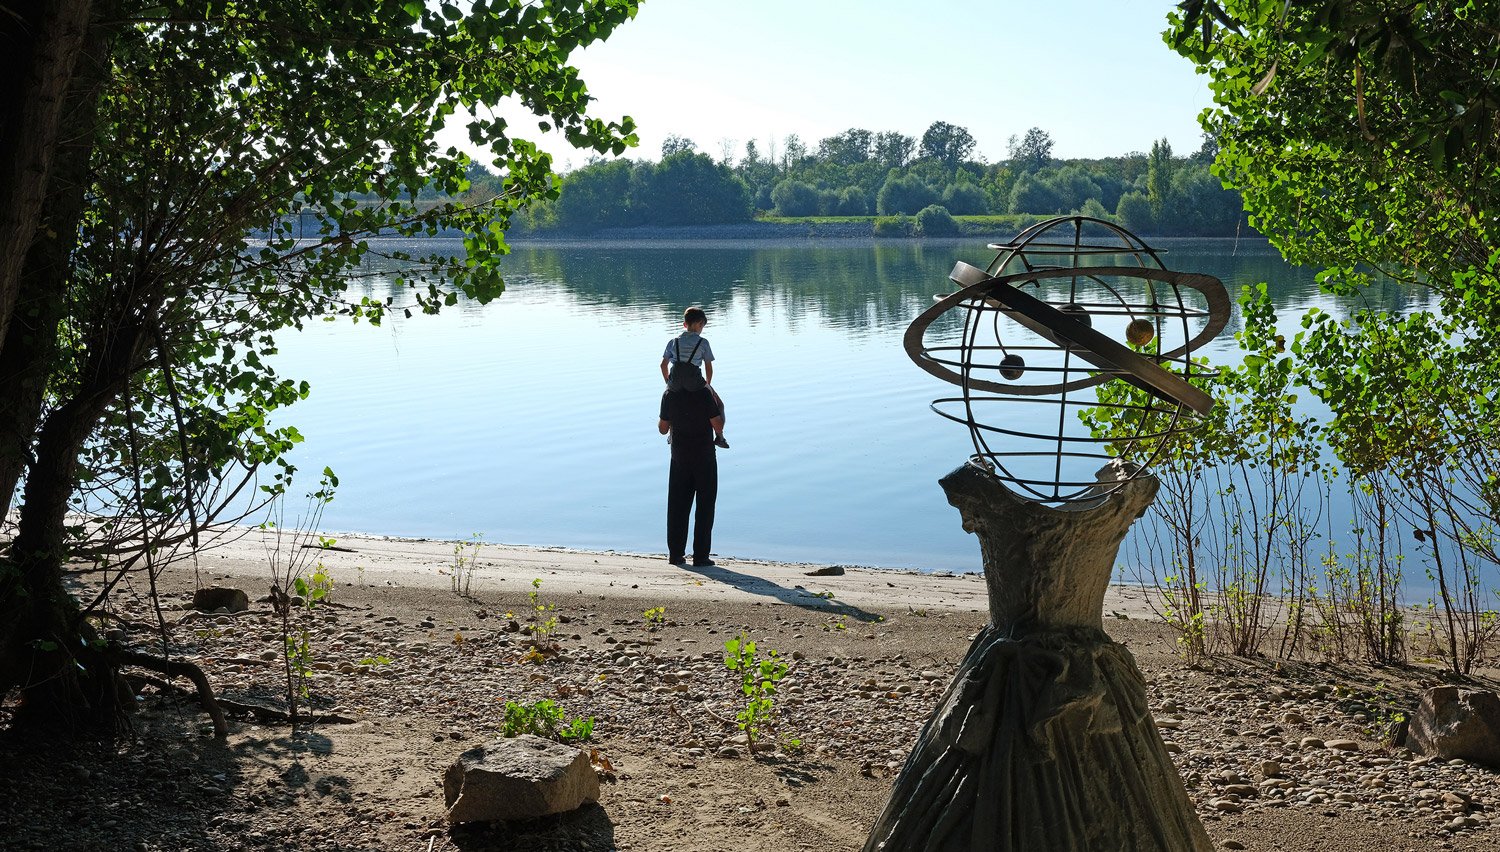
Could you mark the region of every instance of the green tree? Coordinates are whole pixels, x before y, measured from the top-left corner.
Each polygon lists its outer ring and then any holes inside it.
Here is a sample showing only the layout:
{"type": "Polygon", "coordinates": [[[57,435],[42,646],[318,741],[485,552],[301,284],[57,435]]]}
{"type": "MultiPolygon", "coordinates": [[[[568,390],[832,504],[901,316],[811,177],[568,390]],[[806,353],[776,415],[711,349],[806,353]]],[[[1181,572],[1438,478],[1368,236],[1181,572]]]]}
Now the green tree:
{"type": "Polygon", "coordinates": [[[785,180],[775,185],[771,192],[771,199],[774,206],[773,211],[777,216],[792,217],[803,217],[816,215],[818,211],[819,197],[817,189],[809,184],[796,180],[785,180]]]}
{"type": "Polygon", "coordinates": [[[571,230],[588,231],[610,227],[625,227],[637,223],[632,215],[629,199],[632,182],[633,167],[629,161],[622,159],[590,166],[568,175],[563,181],[556,204],[556,216],[559,227],[571,230]]]}
{"type": "Polygon", "coordinates": [[[1054,143],[1049,134],[1037,127],[1032,127],[1019,139],[1013,135],[1008,142],[1008,153],[1011,167],[1020,172],[1035,172],[1047,168],[1051,162],[1051,156],[1054,143]]]}
{"type": "Polygon", "coordinates": [[[874,134],[870,131],[858,128],[851,128],[843,133],[820,140],[818,147],[818,157],[835,165],[846,166],[864,162],[870,158],[874,138],[874,134]]]}
{"type": "Polygon", "coordinates": [[[911,160],[916,149],[917,139],[894,131],[884,131],[876,134],[873,140],[873,158],[886,169],[905,167],[911,160]]]}
{"type": "Polygon", "coordinates": [[[16,724],[59,724],[78,732],[110,730],[116,721],[116,654],[84,621],[103,601],[74,599],[62,582],[68,559],[94,563],[113,584],[127,571],[156,571],[171,548],[192,544],[234,491],[260,481],[265,499],[284,491],[292,471],[283,454],[299,437],[293,429],[267,427],[267,413],[307,394],[307,386],[277,376],[267,363],[275,331],[330,313],[378,321],[392,311],[434,312],[465,297],[488,301],[504,288],[494,268],[509,218],[530,198],[554,195],[550,157],[488,115],[487,106],[509,96],[577,146],[618,154],[634,142],[632,122],[607,123],[584,113],[590,96],[566,58],[634,15],[635,2],[498,2],[473,7],[353,0],[331,3],[252,0],[228,5],[201,0],[97,2],[66,80],[39,228],[22,247],[21,282],[0,354],[0,508],[24,482],[15,535],[0,562],[0,694],[19,688],[24,699],[16,724]],[[466,231],[467,257],[405,258],[408,299],[350,298],[345,289],[376,234],[426,234],[448,229],[466,231]],[[459,117],[504,177],[503,193],[467,206],[469,157],[433,142],[446,121],[459,117]],[[70,523],[69,509],[85,501],[113,523],[70,523]],[[440,199],[419,203],[417,193],[430,185],[440,199]]]}
{"type": "Polygon", "coordinates": [[[1163,221],[1167,202],[1171,195],[1173,175],[1175,167],[1170,144],[1167,139],[1163,138],[1154,142],[1148,159],[1147,190],[1148,199],[1151,203],[1154,217],[1159,221],[1163,221]]]}
{"type": "Polygon", "coordinates": [[[1117,205],[1115,213],[1118,222],[1128,230],[1141,234],[1156,233],[1156,219],[1149,200],[1144,193],[1132,192],[1122,196],[1117,205]]]}
{"type": "Polygon", "coordinates": [[[1044,215],[1057,213],[1062,207],[1062,202],[1051,182],[1047,181],[1044,176],[1022,173],[1016,180],[1012,187],[1008,210],[1012,214],[1029,214],[1044,215]]]}
{"type": "Polygon", "coordinates": [[[975,148],[976,142],[967,129],[941,121],[936,121],[923,134],[920,144],[920,156],[937,161],[950,170],[956,169],[961,163],[967,161],[975,148]]]}
{"type": "Polygon", "coordinates": [[[952,183],[943,191],[942,204],[949,212],[958,215],[974,215],[983,214],[988,211],[988,196],[982,187],[972,182],[952,183]]]}
{"type": "Polygon", "coordinates": [[[640,211],[644,222],[655,225],[719,224],[747,220],[751,214],[751,199],[748,186],[725,165],[713,161],[709,155],[683,151],[663,159],[658,165],[643,164],[636,168],[631,207],[640,211]]]}
{"type": "Polygon", "coordinates": [[[1316,312],[1303,320],[1308,330],[1293,343],[1309,386],[1334,412],[1329,439],[1363,484],[1391,495],[1396,514],[1415,530],[1442,597],[1446,652],[1454,670],[1465,671],[1475,659],[1475,626],[1465,627],[1465,618],[1482,616],[1470,570],[1475,560],[1496,564],[1494,529],[1500,526],[1500,449],[1491,402],[1500,383],[1500,365],[1493,356],[1500,339],[1500,147],[1495,125],[1500,83],[1489,72],[1500,60],[1493,9],[1472,2],[1428,2],[1394,6],[1372,0],[1339,0],[1287,5],[1196,0],[1172,15],[1166,40],[1210,77],[1216,100],[1202,124],[1220,142],[1214,173],[1239,190],[1252,223],[1292,262],[1325,266],[1319,283],[1326,292],[1357,296],[1374,275],[1425,286],[1438,297],[1435,310],[1399,317],[1359,313],[1343,324],[1316,312]]]}
{"type": "Polygon", "coordinates": [[[882,185],[877,195],[877,214],[883,216],[888,216],[896,214],[913,214],[922,209],[939,201],[939,195],[928,183],[913,175],[900,176],[892,174],[882,185]]]}
{"type": "Polygon", "coordinates": [[[696,145],[691,139],[673,134],[669,134],[662,143],[661,152],[663,160],[680,153],[692,153],[696,151],[696,145]]]}
{"type": "Polygon", "coordinates": [[[960,230],[957,222],[945,207],[933,204],[922,209],[915,217],[915,227],[916,233],[922,236],[949,236],[956,235],[960,230]]]}

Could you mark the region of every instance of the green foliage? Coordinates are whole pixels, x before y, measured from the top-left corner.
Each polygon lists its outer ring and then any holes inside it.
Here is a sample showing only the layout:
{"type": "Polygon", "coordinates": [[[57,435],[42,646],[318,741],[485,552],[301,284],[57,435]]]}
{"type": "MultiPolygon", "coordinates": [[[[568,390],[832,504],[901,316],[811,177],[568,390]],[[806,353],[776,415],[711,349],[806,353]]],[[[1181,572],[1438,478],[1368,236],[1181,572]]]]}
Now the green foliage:
{"type": "Polygon", "coordinates": [[[1011,136],[1008,145],[1008,152],[1011,166],[1019,173],[1028,173],[1042,170],[1050,165],[1053,142],[1048,133],[1034,126],[1028,130],[1022,138],[1011,136]]]}
{"type": "Polygon", "coordinates": [[[454,546],[454,557],[450,569],[450,583],[454,592],[467,597],[471,590],[473,575],[477,566],[480,551],[484,544],[481,533],[472,533],[470,540],[456,542],[454,546]]]}
{"type": "Polygon", "coordinates": [[[839,216],[867,216],[870,212],[870,200],[867,194],[857,186],[845,187],[839,194],[837,204],[834,213],[839,216]]]}
{"type": "Polygon", "coordinates": [[[1131,192],[1121,196],[1115,211],[1116,218],[1122,226],[1136,233],[1151,233],[1155,231],[1156,218],[1148,198],[1144,193],[1131,192]]]}
{"type": "Polygon", "coordinates": [[[942,206],[955,215],[977,215],[989,212],[989,196],[978,183],[966,182],[950,184],[944,191],[942,197],[942,206]]]}
{"type": "Polygon", "coordinates": [[[531,622],[530,631],[533,636],[544,639],[550,635],[557,626],[557,618],[552,614],[556,608],[556,604],[544,601],[541,596],[542,579],[536,577],[532,582],[532,591],[527,592],[531,613],[528,617],[531,622]]]}
{"type": "Polygon", "coordinates": [[[665,607],[654,607],[643,612],[643,616],[648,625],[648,628],[653,630],[665,625],[666,620],[665,611],[665,607]]]}
{"type": "Polygon", "coordinates": [[[529,705],[511,701],[505,703],[503,720],[501,726],[501,735],[507,738],[527,734],[560,741],[573,742],[587,741],[591,737],[594,726],[594,718],[576,718],[565,723],[565,714],[563,709],[550,700],[544,698],[529,705]]]}
{"type": "Polygon", "coordinates": [[[920,145],[920,157],[930,158],[940,163],[947,169],[955,169],[962,163],[968,160],[977,142],[966,129],[941,121],[936,121],[924,132],[920,145]]]}
{"type": "Polygon", "coordinates": [[[1500,144],[1493,123],[1500,88],[1488,69],[1500,61],[1492,12],[1455,0],[1394,7],[1368,0],[1338,0],[1281,6],[1239,0],[1215,5],[1187,4],[1171,17],[1167,41],[1210,77],[1216,104],[1201,120],[1219,146],[1213,172],[1240,192],[1253,223],[1294,263],[1324,266],[1319,283],[1326,293],[1355,296],[1378,275],[1426,287],[1438,297],[1431,310],[1399,316],[1357,311],[1347,323],[1311,311],[1293,348],[1300,361],[1298,376],[1333,412],[1329,442],[1366,492],[1417,533],[1421,557],[1439,590],[1443,653],[1456,672],[1469,670],[1492,635],[1484,614],[1495,607],[1477,583],[1479,565],[1497,565],[1493,534],[1500,522],[1500,447],[1493,404],[1500,381],[1500,238],[1500,144]]]}
{"type": "Polygon", "coordinates": [[[746,733],[750,751],[754,755],[756,739],[772,718],[777,683],[787,674],[787,664],[778,661],[779,652],[769,650],[767,659],[758,660],[756,656],[756,643],[741,635],[725,642],[726,653],[725,664],[728,670],[740,673],[740,693],[745,697],[745,705],[737,714],[739,728],[746,733]]]}
{"type": "Polygon", "coordinates": [[[911,217],[903,215],[895,216],[881,216],[875,220],[873,231],[875,237],[901,237],[910,236],[913,225],[911,217]]]}
{"type": "Polygon", "coordinates": [[[915,218],[915,232],[920,236],[949,236],[956,235],[960,230],[957,222],[945,207],[938,205],[931,205],[918,212],[915,218]]]}
{"type": "Polygon", "coordinates": [[[812,186],[801,181],[788,179],[776,184],[772,190],[770,198],[773,204],[773,213],[778,216],[789,217],[804,217],[819,214],[819,202],[818,191],[812,186]]]}
{"type": "Polygon", "coordinates": [[[1163,138],[1153,142],[1148,162],[1147,196],[1152,208],[1153,214],[1157,220],[1161,221],[1166,211],[1166,204],[1172,194],[1173,176],[1175,165],[1172,158],[1172,149],[1167,139],[1163,138]]]}
{"type": "Polygon", "coordinates": [[[938,203],[940,196],[928,183],[913,175],[889,177],[881,187],[877,195],[877,212],[881,217],[902,214],[913,214],[930,205],[938,203]]]}

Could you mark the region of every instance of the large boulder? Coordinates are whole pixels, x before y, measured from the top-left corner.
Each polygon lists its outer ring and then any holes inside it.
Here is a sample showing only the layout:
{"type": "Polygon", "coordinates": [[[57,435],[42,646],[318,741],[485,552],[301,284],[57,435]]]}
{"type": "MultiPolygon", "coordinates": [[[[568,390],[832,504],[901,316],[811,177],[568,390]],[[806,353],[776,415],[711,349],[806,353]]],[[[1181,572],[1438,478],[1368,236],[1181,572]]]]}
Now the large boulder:
{"type": "Polygon", "coordinates": [[[1448,759],[1459,758],[1500,768],[1500,697],[1494,692],[1443,686],[1427,690],[1410,720],[1408,731],[1408,745],[1415,751],[1448,759]]]}
{"type": "Polygon", "coordinates": [[[514,738],[500,739],[464,752],[444,773],[445,802],[449,821],[460,822],[527,819],[572,810],[599,798],[599,782],[588,756],[583,751],[532,735],[522,735],[514,738]]]}
{"type": "Polygon", "coordinates": [[[232,613],[249,610],[250,601],[247,593],[241,589],[225,587],[206,587],[197,589],[194,594],[192,605],[194,609],[206,612],[212,612],[222,609],[232,613]]]}

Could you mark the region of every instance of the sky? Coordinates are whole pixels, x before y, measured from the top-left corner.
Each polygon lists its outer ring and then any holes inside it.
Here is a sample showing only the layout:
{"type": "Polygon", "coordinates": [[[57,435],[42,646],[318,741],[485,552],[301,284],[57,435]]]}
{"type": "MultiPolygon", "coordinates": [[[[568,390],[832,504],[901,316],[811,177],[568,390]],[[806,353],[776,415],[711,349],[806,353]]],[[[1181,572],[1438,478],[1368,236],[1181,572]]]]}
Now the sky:
{"type": "MultiPolygon", "coordinates": [[[[723,140],[731,140],[736,161],[751,137],[764,155],[769,138],[797,134],[813,150],[817,140],[853,127],[898,131],[918,138],[934,120],[968,128],[988,162],[1006,159],[1008,138],[1037,126],[1051,134],[1056,158],[1099,157],[1149,150],[1154,139],[1167,138],[1177,154],[1192,153],[1202,141],[1196,116],[1212,103],[1206,80],[1160,39],[1171,0],[990,0],[904,0],[644,0],[637,17],[621,26],[607,40],[574,53],[572,58],[595,101],[589,112],[604,119],[633,116],[641,144],[625,156],[658,160],[664,138],[673,134],[693,139],[698,149],[720,159],[723,140]]],[[[516,108],[499,108],[516,133],[552,152],[559,167],[583,165],[590,153],[573,150],[557,133],[538,133],[533,116],[516,108]]]]}

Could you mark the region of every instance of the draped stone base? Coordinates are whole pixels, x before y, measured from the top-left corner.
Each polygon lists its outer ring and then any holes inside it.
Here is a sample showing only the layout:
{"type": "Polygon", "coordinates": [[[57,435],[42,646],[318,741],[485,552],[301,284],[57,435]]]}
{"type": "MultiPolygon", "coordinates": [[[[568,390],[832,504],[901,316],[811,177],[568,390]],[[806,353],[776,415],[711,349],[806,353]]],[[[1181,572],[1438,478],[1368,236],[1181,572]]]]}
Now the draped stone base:
{"type": "Polygon", "coordinates": [[[1021,500],[981,468],[966,466],[945,477],[942,484],[964,517],[965,528],[980,535],[991,602],[991,622],[975,640],[942,700],[922,732],[865,847],[866,852],[1209,852],[1212,847],[1148,712],[1144,681],[1127,649],[1106,637],[1100,619],[1104,592],[1120,539],[1155,496],[1155,480],[1132,481],[1116,493],[1093,504],[1057,509],[1021,500]]]}

